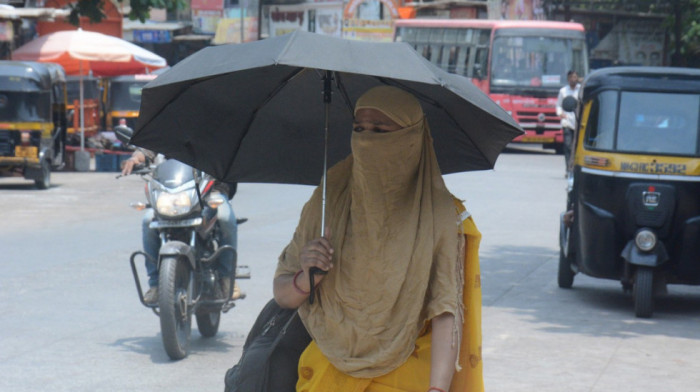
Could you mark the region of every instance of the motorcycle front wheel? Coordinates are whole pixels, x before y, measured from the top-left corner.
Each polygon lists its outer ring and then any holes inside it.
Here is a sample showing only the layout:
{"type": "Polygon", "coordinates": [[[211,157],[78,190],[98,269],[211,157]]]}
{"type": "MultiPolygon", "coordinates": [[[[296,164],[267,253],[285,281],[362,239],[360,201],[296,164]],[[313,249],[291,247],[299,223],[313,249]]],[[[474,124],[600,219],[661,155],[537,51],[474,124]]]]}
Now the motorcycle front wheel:
{"type": "Polygon", "coordinates": [[[161,333],[165,350],[170,358],[176,360],[184,358],[188,353],[191,331],[191,312],[188,306],[189,299],[187,290],[191,272],[185,260],[175,257],[164,257],[161,261],[161,265],[159,273],[159,287],[158,294],[159,300],[161,333]]]}

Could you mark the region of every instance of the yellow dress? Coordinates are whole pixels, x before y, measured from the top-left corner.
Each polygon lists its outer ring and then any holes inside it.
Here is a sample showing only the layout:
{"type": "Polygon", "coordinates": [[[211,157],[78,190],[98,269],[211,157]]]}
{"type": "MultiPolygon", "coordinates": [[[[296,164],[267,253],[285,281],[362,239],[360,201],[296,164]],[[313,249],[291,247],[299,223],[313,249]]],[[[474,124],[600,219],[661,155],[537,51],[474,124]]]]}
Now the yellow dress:
{"type": "MultiPolygon", "coordinates": [[[[414,352],[404,364],[388,374],[373,378],[355,378],[338,371],[323,355],[315,342],[311,343],[303,353],[299,362],[299,378],[296,390],[301,392],[425,392],[429,388],[431,359],[431,335],[429,331],[417,339],[414,352]]],[[[461,228],[466,238],[465,261],[464,267],[465,277],[463,295],[464,312],[463,331],[458,361],[461,369],[455,372],[449,392],[484,392],[481,355],[481,288],[478,249],[481,236],[472,219],[460,202],[456,202],[462,222],[461,228]]]]}

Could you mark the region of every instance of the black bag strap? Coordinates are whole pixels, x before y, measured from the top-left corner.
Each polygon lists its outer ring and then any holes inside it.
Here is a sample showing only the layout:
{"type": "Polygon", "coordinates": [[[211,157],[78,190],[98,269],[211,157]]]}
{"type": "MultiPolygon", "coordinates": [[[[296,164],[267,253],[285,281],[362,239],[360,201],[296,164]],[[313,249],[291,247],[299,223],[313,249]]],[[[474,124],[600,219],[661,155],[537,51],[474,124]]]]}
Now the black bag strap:
{"type": "Polygon", "coordinates": [[[270,352],[270,356],[274,350],[285,335],[289,326],[290,326],[294,319],[294,318],[298,316],[298,311],[295,310],[293,314],[291,315],[282,328],[279,333],[275,338],[275,339],[272,344],[272,349],[270,352]]]}

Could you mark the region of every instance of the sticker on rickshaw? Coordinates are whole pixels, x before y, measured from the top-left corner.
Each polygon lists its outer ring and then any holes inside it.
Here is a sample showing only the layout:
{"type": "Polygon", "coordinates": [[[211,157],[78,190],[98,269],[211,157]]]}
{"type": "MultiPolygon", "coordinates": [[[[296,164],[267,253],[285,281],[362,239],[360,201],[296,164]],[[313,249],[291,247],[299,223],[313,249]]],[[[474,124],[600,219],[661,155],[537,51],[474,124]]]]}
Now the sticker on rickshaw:
{"type": "Polygon", "coordinates": [[[38,155],[38,151],[37,147],[33,146],[16,146],[15,149],[15,156],[17,157],[28,158],[36,158],[38,155]]]}
{"type": "Polygon", "coordinates": [[[653,174],[686,174],[687,170],[687,165],[683,164],[663,163],[654,162],[650,163],[630,162],[621,162],[620,168],[622,171],[642,173],[653,174]]]}

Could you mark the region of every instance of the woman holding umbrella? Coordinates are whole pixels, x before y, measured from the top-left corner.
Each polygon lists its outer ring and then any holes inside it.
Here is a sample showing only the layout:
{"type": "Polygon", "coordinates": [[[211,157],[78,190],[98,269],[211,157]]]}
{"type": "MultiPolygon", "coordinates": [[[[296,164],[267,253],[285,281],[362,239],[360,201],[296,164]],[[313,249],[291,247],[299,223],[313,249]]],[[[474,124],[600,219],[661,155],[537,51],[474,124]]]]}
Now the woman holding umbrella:
{"type": "Polygon", "coordinates": [[[469,215],[445,187],[436,158],[428,125],[419,102],[414,96],[398,88],[382,86],[368,90],[356,103],[350,156],[330,169],[327,175],[327,226],[323,237],[317,237],[320,232],[322,189],[318,188],[304,207],[294,237],[280,257],[274,281],[275,300],[283,307],[298,308],[301,319],[314,340],[303,353],[299,363],[298,391],[482,391],[480,318],[481,302],[478,256],[479,233],[469,215]],[[314,267],[327,273],[315,275],[309,272],[314,267]]]}

